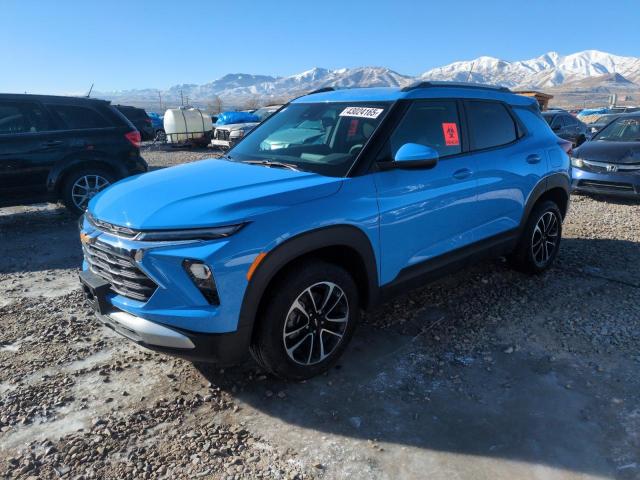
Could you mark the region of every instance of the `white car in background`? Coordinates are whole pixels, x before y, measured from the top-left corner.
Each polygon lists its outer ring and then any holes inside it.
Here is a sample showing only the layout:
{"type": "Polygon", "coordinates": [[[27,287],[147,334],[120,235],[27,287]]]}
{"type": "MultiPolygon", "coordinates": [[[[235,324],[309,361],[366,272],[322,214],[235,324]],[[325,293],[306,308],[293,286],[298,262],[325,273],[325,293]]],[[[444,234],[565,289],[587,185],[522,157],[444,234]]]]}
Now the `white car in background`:
{"type": "Polygon", "coordinates": [[[213,137],[211,141],[211,145],[224,149],[228,149],[232,147],[250,131],[277,111],[283,106],[281,105],[268,105],[251,113],[260,119],[260,122],[254,122],[233,124],[221,125],[214,125],[213,137]]]}

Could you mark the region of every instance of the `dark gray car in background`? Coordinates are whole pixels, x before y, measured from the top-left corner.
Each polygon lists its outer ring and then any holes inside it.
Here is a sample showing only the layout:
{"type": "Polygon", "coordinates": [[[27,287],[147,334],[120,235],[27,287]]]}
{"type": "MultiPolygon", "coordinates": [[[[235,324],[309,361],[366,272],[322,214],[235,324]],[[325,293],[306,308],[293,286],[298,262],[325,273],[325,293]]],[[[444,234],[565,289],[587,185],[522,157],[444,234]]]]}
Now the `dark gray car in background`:
{"type": "Polygon", "coordinates": [[[572,166],[572,190],[600,194],[633,197],[640,199],[640,113],[621,114],[621,115],[594,135],[591,141],[585,143],[573,151],[571,162],[572,166]]]}
{"type": "Polygon", "coordinates": [[[572,142],[573,146],[578,146],[585,142],[590,136],[588,126],[569,113],[563,110],[549,110],[541,113],[553,131],[559,137],[572,142]]]}

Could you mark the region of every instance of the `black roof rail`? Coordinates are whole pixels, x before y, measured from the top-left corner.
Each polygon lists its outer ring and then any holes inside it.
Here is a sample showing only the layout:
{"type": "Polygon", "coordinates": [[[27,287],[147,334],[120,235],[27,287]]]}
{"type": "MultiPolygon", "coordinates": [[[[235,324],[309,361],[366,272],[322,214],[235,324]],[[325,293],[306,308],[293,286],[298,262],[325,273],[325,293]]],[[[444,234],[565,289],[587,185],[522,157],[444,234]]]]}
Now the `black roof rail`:
{"type": "Polygon", "coordinates": [[[483,84],[463,82],[435,81],[418,81],[401,89],[401,91],[406,92],[417,89],[426,88],[443,87],[466,88],[480,89],[496,91],[508,93],[512,93],[511,90],[503,86],[496,86],[483,84]]]}
{"type": "Polygon", "coordinates": [[[329,87],[325,87],[317,89],[307,93],[304,95],[303,96],[314,94],[327,92],[331,91],[335,91],[336,89],[335,87],[327,86],[329,87]]]}
{"type": "Polygon", "coordinates": [[[325,87],[314,90],[303,94],[291,99],[290,102],[299,98],[305,97],[305,96],[314,94],[318,93],[322,93],[331,91],[335,91],[336,89],[337,88],[333,87],[328,86],[330,87],[325,87]]]}

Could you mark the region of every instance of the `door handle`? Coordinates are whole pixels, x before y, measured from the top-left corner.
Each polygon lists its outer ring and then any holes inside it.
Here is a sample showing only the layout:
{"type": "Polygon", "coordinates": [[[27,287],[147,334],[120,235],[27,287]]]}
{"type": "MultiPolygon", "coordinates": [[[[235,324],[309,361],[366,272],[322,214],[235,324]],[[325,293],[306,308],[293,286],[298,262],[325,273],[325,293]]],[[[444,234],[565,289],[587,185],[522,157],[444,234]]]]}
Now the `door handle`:
{"type": "Polygon", "coordinates": [[[453,177],[459,180],[462,180],[467,178],[471,176],[473,172],[469,169],[468,168],[464,168],[458,170],[453,173],[453,177]]]}
{"type": "Polygon", "coordinates": [[[532,154],[526,157],[526,159],[527,163],[531,164],[535,164],[540,163],[541,159],[541,157],[537,154],[532,154]]]}

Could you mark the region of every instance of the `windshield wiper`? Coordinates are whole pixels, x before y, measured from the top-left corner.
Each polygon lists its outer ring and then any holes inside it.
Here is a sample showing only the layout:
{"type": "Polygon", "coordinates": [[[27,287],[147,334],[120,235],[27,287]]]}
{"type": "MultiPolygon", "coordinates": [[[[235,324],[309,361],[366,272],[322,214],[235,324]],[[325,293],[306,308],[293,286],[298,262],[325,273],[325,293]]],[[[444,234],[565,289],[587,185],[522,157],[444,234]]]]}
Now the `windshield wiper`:
{"type": "Polygon", "coordinates": [[[280,168],[284,168],[296,171],[300,171],[300,168],[293,164],[283,162],[267,160],[245,160],[247,161],[242,161],[242,163],[258,165],[269,167],[280,168]]]}

